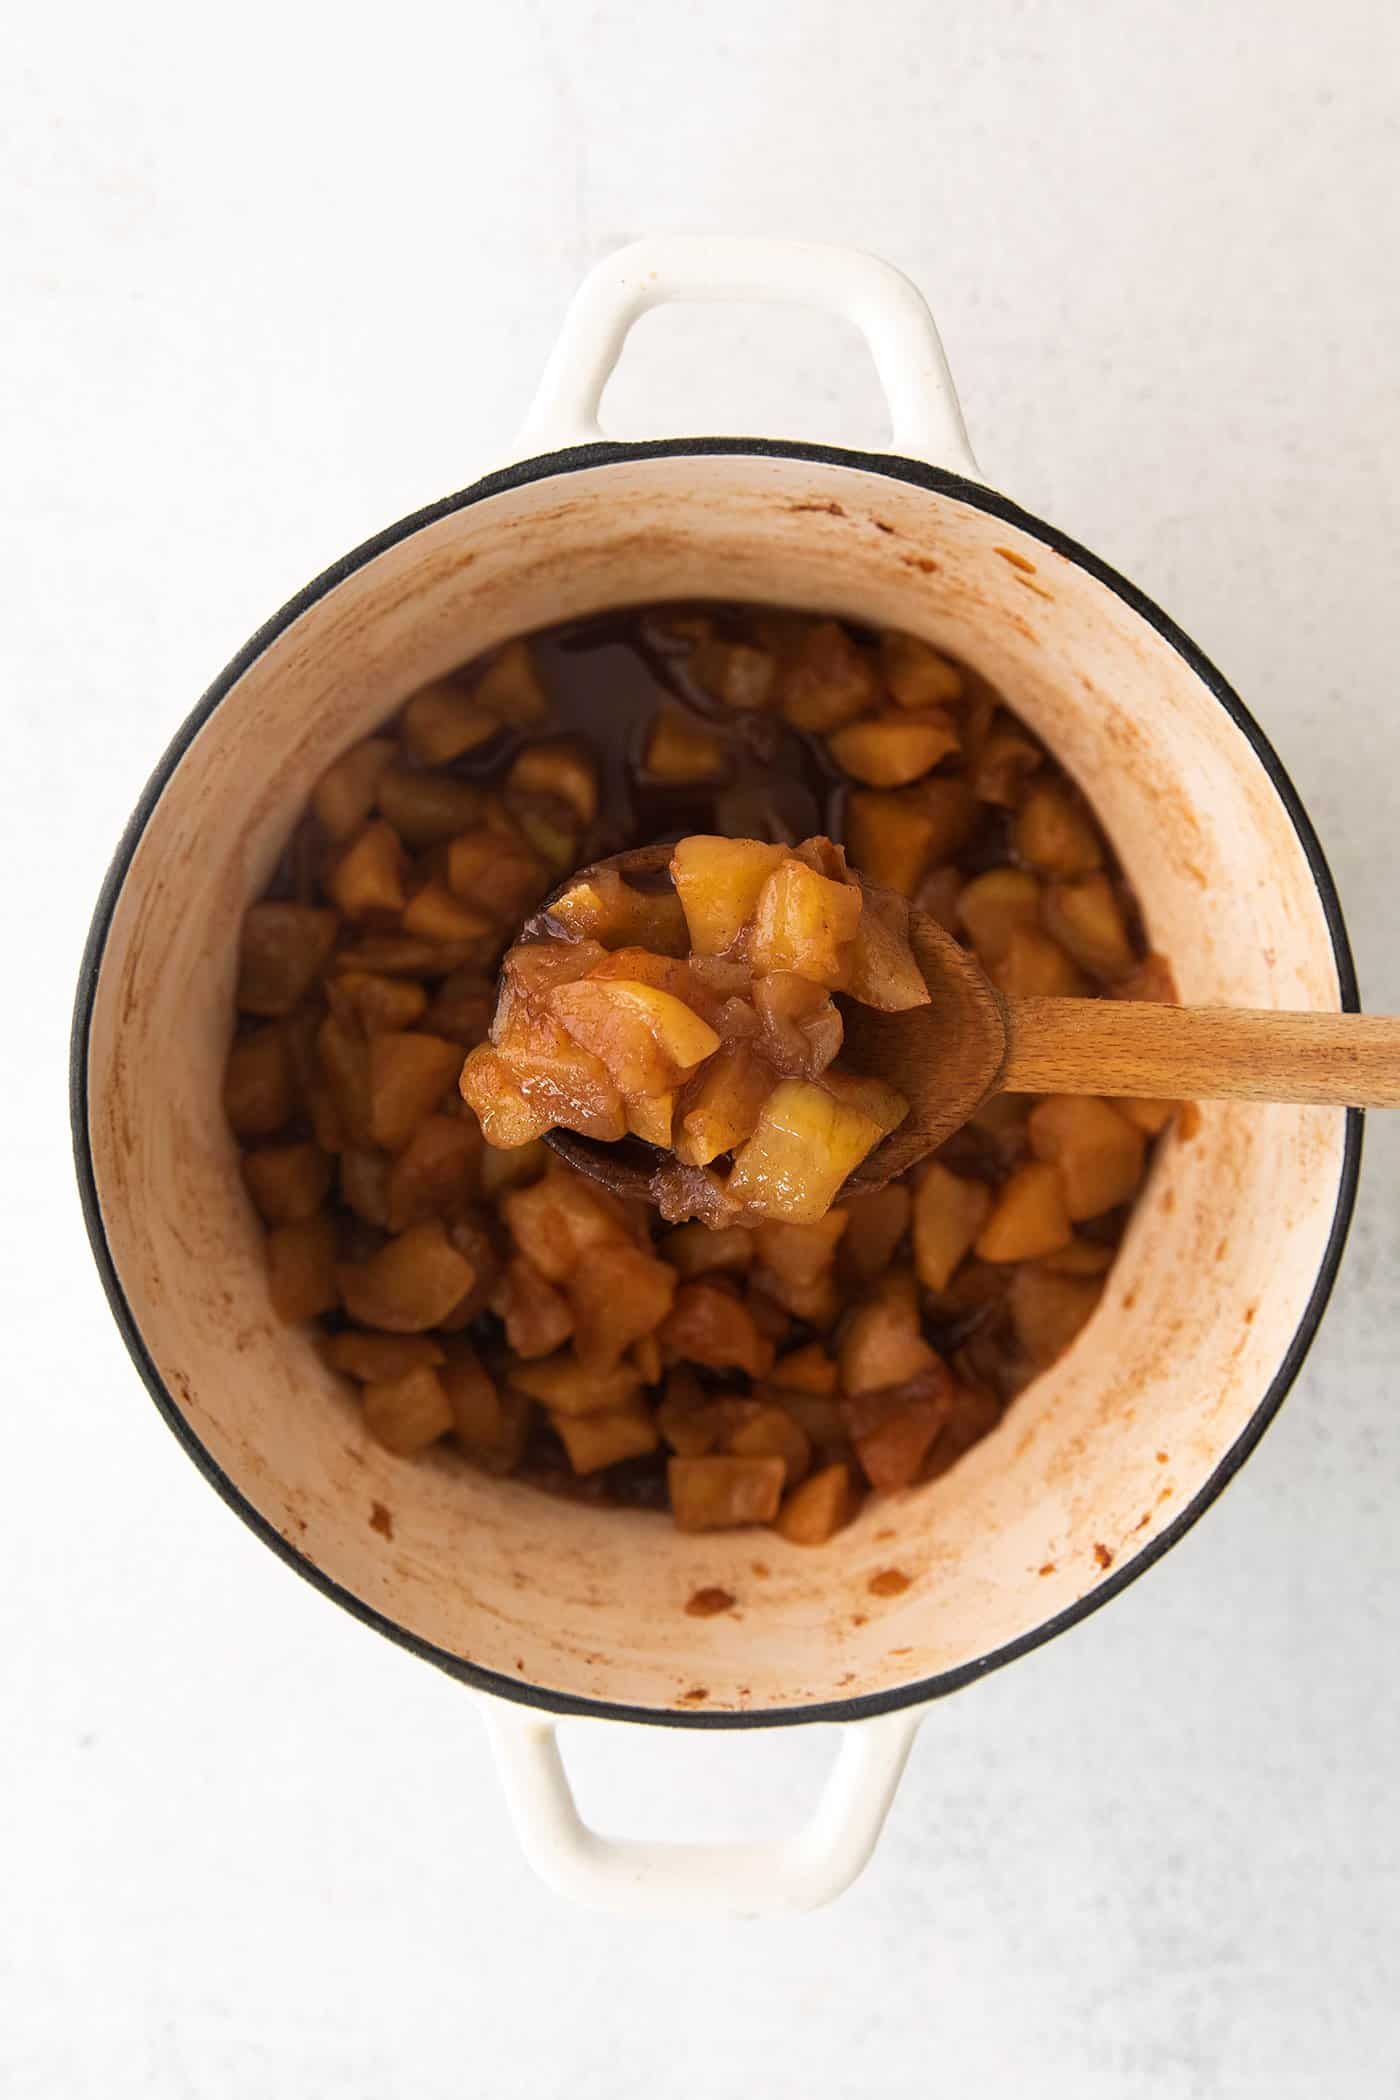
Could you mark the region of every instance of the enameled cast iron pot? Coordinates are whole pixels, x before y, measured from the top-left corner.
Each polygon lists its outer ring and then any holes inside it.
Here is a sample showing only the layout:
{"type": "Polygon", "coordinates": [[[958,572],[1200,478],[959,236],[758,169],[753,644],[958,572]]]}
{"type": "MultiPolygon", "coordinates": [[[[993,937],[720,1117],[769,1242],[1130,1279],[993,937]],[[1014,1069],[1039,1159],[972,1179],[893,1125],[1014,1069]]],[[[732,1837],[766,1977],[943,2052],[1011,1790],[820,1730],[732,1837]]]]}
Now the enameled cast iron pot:
{"type": "Polygon", "coordinates": [[[508,636],[603,609],[681,596],[773,600],[918,632],[984,671],[1087,789],[1189,1002],[1351,1009],[1355,988],[1338,901],[1311,826],[1267,740],[1220,676],[1164,614],[1092,555],[979,482],[929,311],[905,278],[869,257],[816,247],[700,239],[645,242],[603,263],[580,288],[513,465],[387,530],[324,573],[268,623],[214,682],[160,763],[122,840],[96,909],[74,1017],[72,1100],[78,1171],[94,1253],[118,1324],[156,1404],[208,1480],[267,1543],[330,1598],[482,1693],[523,1843],[545,1877],[585,1901],[616,1908],[739,1912],[811,1905],[844,1887],[870,1854],[919,1719],[932,1701],[1034,1647],[1115,1595],[1180,1537],[1248,1456],[1294,1378],[1332,1287],[1353,1200],[1361,1119],[1323,1108],[1207,1105],[1195,1134],[1163,1147],[1096,1316],[1071,1350],[945,1478],[867,1509],[825,1550],[793,1549],[771,1533],[685,1537],[660,1518],[571,1504],[467,1470],[448,1453],[405,1463],[377,1447],[306,1333],[280,1328],[267,1306],[260,1237],[219,1105],[239,923],[322,769],[420,684],[508,636]],[[630,324],[661,300],[772,297],[839,310],[863,330],[890,402],[894,448],[880,455],[778,440],[602,441],[596,405],[630,324]],[[580,1825],[554,1741],[561,1714],[714,1729],[840,1722],[843,1744],[816,1815],[794,1838],[722,1848],[606,1842],[580,1825]],[[708,1584],[731,1589],[741,1609],[704,1620],[682,1606],[708,1584]],[[870,1574],[895,1566],[913,1578],[899,1597],[871,1598],[870,1574]],[[376,1503],[392,1512],[392,1539],[369,1522],[376,1503]]]}

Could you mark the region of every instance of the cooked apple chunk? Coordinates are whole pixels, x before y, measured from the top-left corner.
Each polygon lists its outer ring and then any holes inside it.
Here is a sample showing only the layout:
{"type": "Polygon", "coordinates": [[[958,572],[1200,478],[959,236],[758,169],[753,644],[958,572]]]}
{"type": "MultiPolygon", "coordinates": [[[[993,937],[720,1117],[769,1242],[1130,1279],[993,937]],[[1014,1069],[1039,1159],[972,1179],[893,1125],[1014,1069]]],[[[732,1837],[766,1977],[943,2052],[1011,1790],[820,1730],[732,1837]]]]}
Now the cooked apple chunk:
{"type": "Polygon", "coordinates": [[[600,1060],[624,1095],[657,1094],[677,1085],[720,1046],[720,1037],[692,1009],[670,994],[640,982],[589,978],[554,988],[548,995],[548,1005],[572,1039],[600,1060]]]}
{"type": "Polygon", "coordinates": [[[725,955],[752,919],[765,884],[784,859],[784,848],[752,840],[737,840],[696,835],[678,842],[670,864],[671,876],[686,919],[692,950],[699,956],[725,955]]]}
{"type": "Polygon", "coordinates": [[[728,1183],[729,1196],[755,1213],[796,1223],[813,1222],[825,1215],[843,1182],[884,1136],[879,1123],[854,1109],[845,1107],[821,1083],[787,1079],[779,1082],[765,1104],[754,1133],[737,1152],[728,1183]]]}
{"type": "Polygon", "coordinates": [[[778,1512],[786,1474],[785,1463],[781,1456],[750,1456],[709,1455],[686,1458],[674,1457],[668,1462],[667,1473],[672,1511],[677,1527],[684,1531],[702,1531],[771,1522],[778,1512]]]}
{"type": "Polygon", "coordinates": [[[723,738],[696,717],[678,708],[664,708],[655,715],[643,755],[643,772],[651,778],[667,784],[692,784],[723,780],[728,768],[727,748],[723,738]]]}
{"type": "Polygon", "coordinates": [[[862,914],[861,890],[849,883],[830,880],[794,858],[785,858],[766,880],[755,907],[749,937],[749,958],[757,975],[786,970],[832,989],[843,985],[850,955],[862,914]]]}
{"type": "Polygon", "coordinates": [[[834,759],[848,775],[868,786],[879,788],[899,788],[920,779],[959,745],[956,726],[942,710],[932,709],[921,712],[881,717],[848,725],[829,736],[828,747],[834,759]]]}

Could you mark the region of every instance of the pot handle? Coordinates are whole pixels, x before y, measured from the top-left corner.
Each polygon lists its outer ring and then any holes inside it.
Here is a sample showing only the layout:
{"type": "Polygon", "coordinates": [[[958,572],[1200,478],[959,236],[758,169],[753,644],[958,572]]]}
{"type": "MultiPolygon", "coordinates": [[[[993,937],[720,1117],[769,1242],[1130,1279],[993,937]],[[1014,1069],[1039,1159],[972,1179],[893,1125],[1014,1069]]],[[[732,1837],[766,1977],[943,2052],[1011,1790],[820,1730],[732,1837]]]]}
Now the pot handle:
{"type": "Polygon", "coordinates": [[[873,1853],[923,1713],[909,1710],[842,1725],[842,1742],[816,1807],[807,1822],[782,1839],[718,1844],[657,1842],[604,1838],[581,1821],[557,1741],[558,1718],[491,1698],[483,1702],[497,1767],[522,1848],[537,1873],[555,1891],[591,1909],[636,1916],[679,1917],[748,1917],[815,1908],[840,1894],[858,1875],[873,1853]]]}
{"type": "Polygon", "coordinates": [[[893,452],[974,477],[978,472],[939,335],[923,296],[899,270],[870,254],[837,246],[742,237],[657,236],[634,243],[605,258],[590,271],[576,292],[519,437],[523,455],[597,442],[603,435],[597,419],[601,396],[633,323],[652,307],[676,301],[770,301],[820,307],[848,318],[864,336],[888,402],[893,452]]]}

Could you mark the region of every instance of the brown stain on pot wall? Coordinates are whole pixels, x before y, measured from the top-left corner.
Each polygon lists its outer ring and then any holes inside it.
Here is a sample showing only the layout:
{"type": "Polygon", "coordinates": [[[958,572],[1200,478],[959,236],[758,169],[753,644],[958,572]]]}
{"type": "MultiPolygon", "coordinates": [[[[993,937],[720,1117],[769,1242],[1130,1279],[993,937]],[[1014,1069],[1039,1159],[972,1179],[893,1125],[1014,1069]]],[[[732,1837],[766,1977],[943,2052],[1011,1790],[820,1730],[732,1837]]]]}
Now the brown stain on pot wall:
{"type": "Polygon", "coordinates": [[[369,1519],[370,1528],[387,1540],[391,1540],[394,1534],[392,1513],[384,1503],[374,1499],[371,1504],[369,1519]]]}
{"type": "Polygon", "coordinates": [[[789,514],[821,514],[844,519],[847,514],[843,506],[834,500],[827,501],[809,501],[790,503],[785,507],[789,514]]]}
{"type": "Polygon", "coordinates": [[[1096,1542],[1093,1548],[1094,1558],[1100,1569],[1107,1570],[1113,1565],[1114,1557],[1112,1550],[1102,1543],[1096,1542]]]}
{"type": "Polygon", "coordinates": [[[870,1594],[879,1597],[892,1597],[902,1594],[911,1586],[913,1578],[897,1567],[879,1571],[870,1577],[866,1586],[870,1594]]]}
{"type": "Polygon", "coordinates": [[[730,1611],[736,1602],[733,1593],[719,1586],[708,1586],[697,1589],[686,1602],[684,1610],[687,1615],[700,1618],[707,1618],[730,1611]]]}

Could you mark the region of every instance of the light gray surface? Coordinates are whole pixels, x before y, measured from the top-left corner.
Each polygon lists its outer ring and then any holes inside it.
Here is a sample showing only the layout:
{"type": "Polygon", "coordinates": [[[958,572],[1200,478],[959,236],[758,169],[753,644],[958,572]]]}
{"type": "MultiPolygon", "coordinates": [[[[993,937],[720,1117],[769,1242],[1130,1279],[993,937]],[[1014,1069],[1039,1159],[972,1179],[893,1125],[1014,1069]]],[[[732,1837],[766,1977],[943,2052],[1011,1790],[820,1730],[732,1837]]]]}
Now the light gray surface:
{"type": "MultiPolygon", "coordinates": [[[[1396,1944],[1400,1915],[1400,1416],[1396,1404],[1400,1127],[1375,1121],[1351,1254],[1324,1333],[1284,1414],[1226,1501],[1139,1587],[1070,1637],[934,1712],[872,1870],[837,1908],[801,1921],[732,1928],[613,1925],[567,1911],[533,1883],[507,1830],[469,1697],[356,1626],[295,1580],[217,1503],[145,1401],[100,1299],[71,1194],[62,1101],[69,985],[104,862],[152,761],[208,679],[265,616],[338,552],[505,450],[574,281],[600,252],[648,229],[773,231],[873,246],[931,294],[987,477],[1094,546],[1169,608],[1258,711],[1313,812],[1339,875],[1369,1003],[1400,1011],[1395,895],[1400,713],[1396,662],[1397,28],[1389,0],[1114,3],[565,5],[354,10],[58,7],[30,17],[5,66],[3,433],[5,990],[5,1425],[0,2090],[17,2100],[308,2100],[767,2095],[1172,2100],[1178,2095],[1383,2096],[1400,2082],[1396,1944]]],[[[834,324],[712,311],[646,323],[610,404],[622,432],[741,427],[858,440],[879,430],[867,371],[834,324]]],[[[650,1832],[770,1827],[817,1784],[827,1744],[619,1738],[573,1730],[585,1803],[607,1822],[650,1832]]]]}

